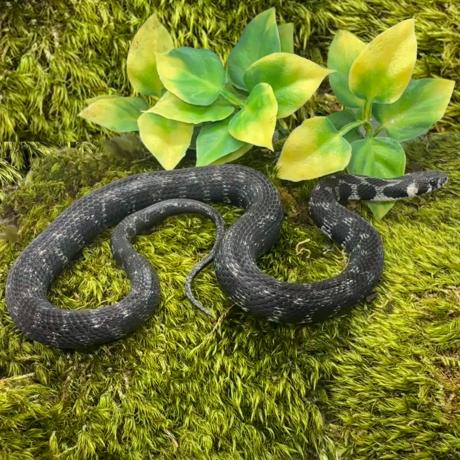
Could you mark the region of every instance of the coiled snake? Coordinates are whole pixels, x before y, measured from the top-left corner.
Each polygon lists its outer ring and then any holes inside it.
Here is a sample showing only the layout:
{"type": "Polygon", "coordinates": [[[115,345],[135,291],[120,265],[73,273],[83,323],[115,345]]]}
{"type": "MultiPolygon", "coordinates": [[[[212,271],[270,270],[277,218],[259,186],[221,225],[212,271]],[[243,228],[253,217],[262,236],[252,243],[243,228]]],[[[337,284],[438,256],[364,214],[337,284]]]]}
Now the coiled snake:
{"type": "Polygon", "coordinates": [[[279,233],[283,215],[280,199],[276,189],[262,174],[250,168],[238,165],[222,165],[138,174],[114,182],[81,198],[69,207],[24,250],[9,272],[6,289],[7,307],[17,326],[31,339],[66,349],[79,349],[118,339],[135,329],[151,315],[160,300],[160,288],[157,276],[146,259],[136,253],[130,242],[135,235],[170,215],[186,212],[200,213],[212,218],[217,224],[217,238],[212,253],[194,268],[187,281],[187,295],[196,306],[203,308],[193,297],[190,286],[193,276],[213,258],[218,282],[235,303],[256,316],[280,323],[306,323],[320,321],[340,313],[366,297],[378,281],[383,268],[383,246],[378,233],[363,219],[339,203],[349,200],[368,200],[385,201],[431,192],[444,184],[448,177],[438,172],[420,172],[389,180],[383,180],[343,174],[332,175],[320,181],[311,194],[309,205],[312,218],[319,228],[348,252],[349,260],[346,269],[334,278],[308,284],[301,284],[279,281],[262,272],[256,265],[256,259],[273,245],[279,233]],[[115,304],[94,309],[76,310],[59,309],[48,301],[47,294],[53,280],[87,243],[106,228],[118,224],[112,236],[112,248],[116,258],[128,274],[131,282],[130,294],[115,304]],[[244,214],[225,231],[219,214],[203,202],[223,202],[245,208],[244,214]]]}

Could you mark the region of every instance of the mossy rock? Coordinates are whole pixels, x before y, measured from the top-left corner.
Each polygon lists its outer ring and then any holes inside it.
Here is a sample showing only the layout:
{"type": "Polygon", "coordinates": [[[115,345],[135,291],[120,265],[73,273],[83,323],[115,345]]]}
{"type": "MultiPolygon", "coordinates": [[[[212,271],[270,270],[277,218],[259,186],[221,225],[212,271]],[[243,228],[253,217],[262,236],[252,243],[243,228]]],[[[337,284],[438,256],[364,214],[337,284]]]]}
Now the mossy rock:
{"type": "MultiPolygon", "coordinates": [[[[196,294],[216,315],[212,321],[193,308],[184,296],[184,281],[191,267],[212,247],[215,232],[211,222],[192,216],[173,217],[150,234],[137,237],[136,246],[160,273],[163,300],[156,313],[139,330],[124,339],[86,353],[66,353],[25,339],[14,325],[5,307],[4,288],[8,269],[24,247],[75,199],[113,180],[134,173],[156,169],[158,165],[141,147],[129,147],[125,137],[104,149],[97,144],[85,143],[73,149],[57,149],[34,163],[28,180],[4,201],[1,215],[18,225],[18,241],[0,243],[0,457],[21,459],[54,458],[109,458],[132,459],[157,458],[268,458],[456,458],[460,455],[459,360],[460,202],[460,137],[436,135],[407,146],[411,169],[439,169],[448,173],[451,181],[435,194],[399,202],[383,221],[372,221],[384,239],[386,262],[382,281],[375,291],[375,296],[343,316],[314,326],[279,326],[254,319],[229,302],[219,288],[211,267],[196,279],[196,294]]],[[[274,181],[281,191],[287,212],[280,241],[259,264],[272,276],[292,281],[315,280],[336,275],[346,263],[346,256],[314,227],[307,216],[306,203],[310,187],[274,181]]],[[[50,299],[63,308],[89,308],[117,301],[129,291],[129,281],[112,259],[107,231],[88,246],[52,287],[50,299]]],[[[272,154],[254,150],[244,161],[273,177],[272,154]]],[[[229,223],[241,212],[228,206],[218,206],[229,223]]],[[[356,209],[371,218],[361,204],[356,209]]]]}

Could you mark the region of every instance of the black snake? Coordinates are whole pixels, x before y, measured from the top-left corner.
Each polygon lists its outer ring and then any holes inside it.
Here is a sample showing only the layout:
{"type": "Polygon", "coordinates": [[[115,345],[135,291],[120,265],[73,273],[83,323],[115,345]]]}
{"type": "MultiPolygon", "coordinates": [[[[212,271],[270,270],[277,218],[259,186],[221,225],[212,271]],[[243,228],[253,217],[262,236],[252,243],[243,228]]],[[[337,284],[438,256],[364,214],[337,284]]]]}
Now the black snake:
{"type": "Polygon", "coordinates": [[[160,301],[160,288],[158,280],[148,261],[136,252],[130,242],[135,235],[170,215],[188,212],[203,214],[213,219],[217,226],[217,238],[212,253],[195,268],[188,278],[187,294],[194,304],[204,309],[193,297],[190,286],[194,274],[213,258],[218,282],[235,303],[256,316],[280,323],[306,323],[320,321],[340,313],[367,296],[378,281],[383,268],[383,248],[380,237],[370,224],[339,203],[349,200],[366,200],[387,201],[434,191],[448,180],[444,174],[430,171],[414,173],[398,178],[385,180],[340,174],[329,176],[320,181],[311,194],[309,205],[312,218],[321,230],[345,249],[349,255],[348,265],[342,273],[330,279],[307,284],[290,283],[276,280],[260,270],[256,264],[256,259],[273,245],[279,233],[283,215],[281,202],[277,190],[264,175],[250,168],[238,165],[222,165],[138,174],[114,182],[79,199],[67,209],[23,251],[9,272],[6,289],[7,308],[18,327],[31,339],[66,349],[79,349],[118,339],[135,329],[149,317],[160,301]],[[116,258],[129,275],[131,286],[129,294],[117,303],[95,309],[67,310],[57,308],[48,301],[47,294],[53,280],[84,246],[106,228],[118,224],[112,236],[112,248],[116,258]],[[202,202],[224,202],[244,208],[244,214],[226,230],[218,213],[202,202]]]}

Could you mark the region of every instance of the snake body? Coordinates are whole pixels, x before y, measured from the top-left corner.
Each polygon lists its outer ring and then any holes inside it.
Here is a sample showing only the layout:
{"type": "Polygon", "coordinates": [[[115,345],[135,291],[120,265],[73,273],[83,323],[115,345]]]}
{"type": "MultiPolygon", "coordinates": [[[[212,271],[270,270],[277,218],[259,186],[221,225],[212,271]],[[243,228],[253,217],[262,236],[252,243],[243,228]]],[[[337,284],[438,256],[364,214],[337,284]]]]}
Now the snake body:
{"type": "Polygon", "coordinates": [[[348,265],[342,273],[330,279],[306,284],[279,281],[261,271],[256,264],[257,258],[271,248],[278,236],[283,217],[282,206],[277,190],[264,175],[250,168],[238,165],[215,166],[138,174],[114,182],[77,200],[41,233],[20,255],[9,272],[6,289],[7,307],[17,326],[31,339],[66,349],[85,348],[121,338],[147,320],[161,300],[159,281],[148,261],[136,252],[130,243],[134,236],[170,215],[192,211],[210,217],[216,222],[218,233],[213,253],[201,265],[209,262],[213,256],[218,283],[236,304],[256,316],[280,323],[307,323],[320,321],[341,313],[367,296],[378,281],[383,268],[383,247],[380,237],[370,224],[340,204],[348,200],[366,200],[387,201],[433,191],[443,185],[447,178],[444,174],[430,171],[414,173],[394,179],[383,180],[343,174],[329,176],[319,182],[311,194],[309,205],[312,218],[321,231],[342,246],[349,255],[348,265]],[[89,242],[105,229],[117,225],[113,233],[112,246],[115,257],[129,275],[132,288],[127,296],[115,304],[93,309],[75,310],[59,309],[48,301],[47,295],[53,280],[89,242]],[[234,224],[224,231],[221,217],[205,203],[224,202],[244,208],[245,212],[234,224]]]}

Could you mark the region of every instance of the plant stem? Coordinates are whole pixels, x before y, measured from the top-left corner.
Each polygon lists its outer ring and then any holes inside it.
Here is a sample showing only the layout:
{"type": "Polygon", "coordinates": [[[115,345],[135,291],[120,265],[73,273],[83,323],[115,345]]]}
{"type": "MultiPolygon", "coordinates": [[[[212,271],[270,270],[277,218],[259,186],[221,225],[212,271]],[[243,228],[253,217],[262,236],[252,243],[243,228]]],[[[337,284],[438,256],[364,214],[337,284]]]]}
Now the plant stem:
{"type": "Polygon", "coordinates": [[[342,128],[339,132],[340,135],[343,136],[356,127],[363,125],[363,124],[367,122],[364,120],[357,120],[357,121],[349,123],[343,127],[342,128]]]}
{"type": "Polygon", "coordinates": [[[366,100],[365,103],[363,112],[364,116],[364,121],[370,121],[371,115],[372,101],[370,100],[366,100]]]}
{"type": "Polygon", "coordinates": [[[365,125],[366,134],[369,135],[372,130],[371,118],[372,108],[372,100],[366,100],[365,103],[363,110],[363,121],[365,125]]]}
{"type": "Polygon", "coordinates": [[[223,97],[229,102],[234,105],[241,108],[244,106],[244,101],[238,96],[232,92],[226,89],[223,89],[220,94],[223,97]]]}
{"type": "Polygon", "coordinates": [[[383,125],[381,125],[375,130],[374,135],[375,136],[377,136],[379,134],[385,129],[383,125]]]}

